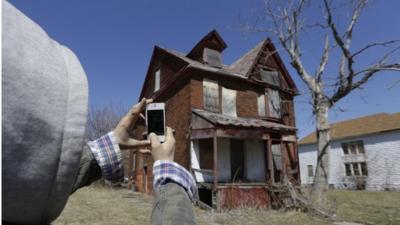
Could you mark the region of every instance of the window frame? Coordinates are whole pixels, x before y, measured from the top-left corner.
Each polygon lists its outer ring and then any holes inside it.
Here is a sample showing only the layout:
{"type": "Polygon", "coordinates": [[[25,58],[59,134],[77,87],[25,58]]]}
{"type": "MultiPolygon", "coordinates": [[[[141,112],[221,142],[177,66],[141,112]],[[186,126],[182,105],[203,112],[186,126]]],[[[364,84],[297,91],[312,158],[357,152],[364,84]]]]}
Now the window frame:
{"type": "Polygon", "coordinates": [[[368,169],[367,162],[365,161],[362,161],[358,162],[348,162],[344,163],[345,169],[345,176],[348,177],[368,177],[368,169]]]}
{"type": "Polygon", "coordinates": [[[345,142],[341,143],[342,149],[342,151],[345,156],[352,155],[364,155],[365,153],[365,149],[363,140],[359,140],[355,141],[345,142]]]}

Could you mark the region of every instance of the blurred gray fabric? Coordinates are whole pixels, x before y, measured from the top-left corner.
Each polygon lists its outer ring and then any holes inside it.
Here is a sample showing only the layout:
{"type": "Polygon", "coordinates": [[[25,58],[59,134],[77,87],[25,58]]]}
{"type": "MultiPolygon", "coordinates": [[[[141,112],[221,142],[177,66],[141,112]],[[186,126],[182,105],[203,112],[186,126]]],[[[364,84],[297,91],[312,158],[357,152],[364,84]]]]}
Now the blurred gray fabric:
{"type": "Polygon", "coordinates": [[[3,221],[20,224],[45,224],[51,222],[61,213],[72,190],[79,167],[84,139],[88,100],[88,87],[85,73],[78,59],[73,52],[50,38],[42,28],[23,14],[8,2],[3,1],[2,54],[3,60],[2,83],[3,87],[2,98],[3,104],[2,127],[3,131],[2,154],[2,199],[2,211],[3,221]]]}

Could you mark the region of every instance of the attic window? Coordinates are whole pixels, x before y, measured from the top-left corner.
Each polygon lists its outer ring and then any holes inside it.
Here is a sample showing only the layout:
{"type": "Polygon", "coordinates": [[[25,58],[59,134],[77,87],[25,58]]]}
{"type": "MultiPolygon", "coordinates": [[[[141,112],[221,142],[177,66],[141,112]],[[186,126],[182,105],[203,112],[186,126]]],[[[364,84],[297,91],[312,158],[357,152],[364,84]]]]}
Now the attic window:
{"type": "Polygon", "coordinates": [[[204,109],[209,110],[215,112],[219,112],[219,91],[218,84],[217,82],[212,80],[204,79],[203,82],[203,95],[204,105],[204,109]]]}
{"type": "Polygon", "coordinates": [[[275,70],[270,70],[262,69],[261,68],[260,73],[261,80],[269,84],[277,86],[280,86],[279,73],[279,72],[275,70]]]}
{"type": "Polygon", "coordinates": [[[158,69],[155,73],[155,79],[154,92],[158,91],[160,88],[160,69],[158,69]]]}
{"type": "Polygon", "coordinates": [[[204,48],[203,56],[204,62],[211,66],[216,67],[221,67],[222,65],[221,61],[221,56],[220,52],[217,51],[212,49],[206,48],[204,48]]]}

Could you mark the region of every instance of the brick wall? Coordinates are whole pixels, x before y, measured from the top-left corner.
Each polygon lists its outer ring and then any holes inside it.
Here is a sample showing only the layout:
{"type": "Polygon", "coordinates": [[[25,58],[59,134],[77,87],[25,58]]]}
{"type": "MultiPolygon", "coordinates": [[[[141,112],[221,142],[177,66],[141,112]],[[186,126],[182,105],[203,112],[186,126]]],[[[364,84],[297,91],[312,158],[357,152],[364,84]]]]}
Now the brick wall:
{"type": "Polygon", "coordinates": [[[187,168],[189,167],[189,160],[190,154],[189,149],[189,128],[191,115],[190,98],[190,82],[184,82],[183,86],[177,87],[177,90],[173,90],[169,91],[170,96],[164,95],[160,101],[166,101],[166,112],[167,126],[169,126],[176,130],[175,135],[176,142],[175,157],[175,161],[183,166],[187,168]]]}

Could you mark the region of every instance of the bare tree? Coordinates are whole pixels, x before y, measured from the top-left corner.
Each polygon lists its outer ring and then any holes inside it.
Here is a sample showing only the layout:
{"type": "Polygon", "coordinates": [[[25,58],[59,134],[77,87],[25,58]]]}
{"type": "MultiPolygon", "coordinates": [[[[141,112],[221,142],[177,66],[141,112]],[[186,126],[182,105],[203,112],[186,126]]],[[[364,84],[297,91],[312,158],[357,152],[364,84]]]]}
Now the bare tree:
{"type": "Polygon", "coordinates": [[[122,117],[128,110],[121,106],[117,106],[111,103],[102,107],[90,106],[88,115],[86,133],[86,138],[89,140],[94,140],[111,131],[114,129],[122,117]]]}
{"type": "Polygon", "coordinates": [[[265,10],[257,18],[256,25],[252,24],[250,28],[252,32],[266,32],[272,35],[288,55],[294,68],[298,75],[302,79],[311,95],[311,103],[315,117],[318,151],[317,164],[313,192],[314,200],[320,199],[322,192],[328,188],[330,138],[330,124],[328,118],[328,112],[338,102],[354,90],[360,88],[375,75],[383,71],[400,71],[400,61],[393,61],[394,53],[398,53],[399,47],[399,40],[394,40],[371,43],[357,49],[352,49],[353,33],[355,28],[358,23],[360,16],[369,2],[368,0],[331,1],[291,0],[284,1],[274,0],[264,0],[265,10]],[[322,53],[315,68],[306,68],[301,49],[304,40],[301,36],[310,31],[315,33],[317,29],[323,36],[322,53]],[[370,50],[379,47],[387,47],[391,49],[384,53],[375,61],[364,66],[356,65],[356,61],[370,50]],[[315,10],[322,9],[321,17],[309,24],[305,11],[311,8],[315,10]],[[327,70],[327,63],[337,62],[337,70],[327,70]],[[350,14],[349,18],[343,17],[343,10],[350,14]],[[342,12],[340,19],[336,17],[342,12]],[[341,23],[347,20],[345,26],[341,23]],[[267,29],[259,25],[263,26],[268,25],[267,29]]]}

